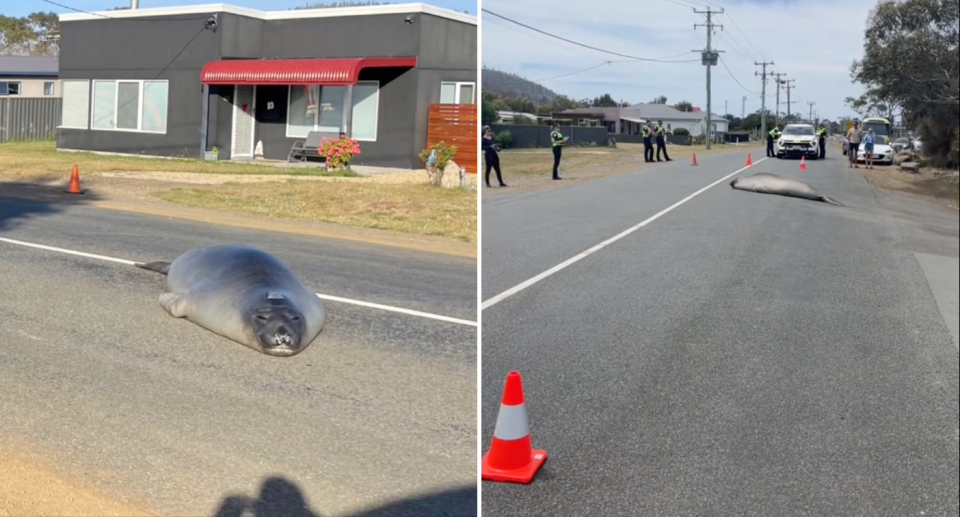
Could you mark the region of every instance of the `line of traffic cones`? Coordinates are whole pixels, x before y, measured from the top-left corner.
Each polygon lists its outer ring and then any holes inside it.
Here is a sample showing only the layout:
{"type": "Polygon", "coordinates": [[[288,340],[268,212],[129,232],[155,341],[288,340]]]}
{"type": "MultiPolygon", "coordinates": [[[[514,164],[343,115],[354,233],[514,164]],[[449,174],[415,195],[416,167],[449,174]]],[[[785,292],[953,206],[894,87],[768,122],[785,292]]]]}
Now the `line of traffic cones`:
{"type": "Polygon", "coordinates": [[[507,375],[496,426],[489,451],[481,457],[481,479],[502,482],[530,483],[547,458],[546,450],[532,449],[521,379],[519,372],[511,371],[507,375]]]}
{"type": "Polygon", "coordinates": [[[68,187],[65,192],[71,194],[84,194],[85,191],[80,189],[79,173],[77,164],[74,164],[73,166],[71,175],[68,187]]]}

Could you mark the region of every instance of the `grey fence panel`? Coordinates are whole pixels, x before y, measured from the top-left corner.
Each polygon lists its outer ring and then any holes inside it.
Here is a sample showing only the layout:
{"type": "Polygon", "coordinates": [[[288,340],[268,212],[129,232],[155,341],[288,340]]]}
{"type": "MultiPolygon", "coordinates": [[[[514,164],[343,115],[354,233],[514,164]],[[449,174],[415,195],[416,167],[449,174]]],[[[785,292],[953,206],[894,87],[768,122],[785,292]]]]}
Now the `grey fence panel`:
{"type": "Polygon", "coordinates": [[[8,98],[0,98],[0,142],[6,142],[20,140],[44,140],[54,138],[56,134],[56,129],[60,122],[62,100],[58,98],[8,98]]]}
{"type": "MultiPolygon", "coordinates": [[[[491,124],[491,128],[495,135],[508,130],[513,136],[513,148],[547,148],[551,147],[550,137],[551,127],[542,125],[491,124]]],[[[609,134],[606,128],[601,127],[560,126],[560,131],[565,137],[569,137],[568,146],[588,144],[592,143],[599,146],[607,146],[609,141],[609,134]]]]}

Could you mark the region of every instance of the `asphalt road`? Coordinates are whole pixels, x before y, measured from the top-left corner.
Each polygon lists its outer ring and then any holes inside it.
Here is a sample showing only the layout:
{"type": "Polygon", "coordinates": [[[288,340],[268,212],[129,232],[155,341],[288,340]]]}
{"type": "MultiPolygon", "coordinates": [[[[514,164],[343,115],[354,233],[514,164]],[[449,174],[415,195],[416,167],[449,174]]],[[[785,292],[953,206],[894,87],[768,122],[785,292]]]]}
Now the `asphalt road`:
{"type": "MultiPolygon", "coordinates": [[[[389,503],[395,516],[476,515],[476,327],[349,304],[326,302],[329,322],[313,346],[294,358],[270,358],[164,313],[157,302],[165,277],[130,266],[0,242],[0,448],[5,436],[27,440],[57,457],[62,466],[120,497],[142,500],[166,515],[235,515],[223,509],[238,504],[234,494],[256,498],[265,480],[272,479],[274,506],[281,515],[308,515],[293,507],[303,497],[316,516],[329,517],[389,503]]],[[[334,240],[209,225],[82,206],[62,207],[0,196],[0,237],[135,261],[170,260],[196,245],[243,242],[260,246],[284,260],[308,286],[320,293],[476,321],[476,260],[334,240]]]]}
{"type": "MultiPolygon", "coordinates": [[[[842,208],[800,199],[735,191],[723,181],[639,229],[482,311],[482,442],[489,448],[506,373],[517,369],[523,378],[533,446],[547,450],[548,459],[531,485],[482,483],[483,517],[530,516],[854,516],[958,516],[958,371],[957,326],[958,212],[874,189],[837,152],[798,171],[798,161],[763,159],[763,148],[751,150],[755,165],[743,174],[765,171],[799,179],[848,205],[842,208]]],[[[488,300],[634,226],[745,165],[745,152],[704,156],[697,167],[678,162],[547,191],[499,196],[483,202],[483,301],[488,300]]]]}

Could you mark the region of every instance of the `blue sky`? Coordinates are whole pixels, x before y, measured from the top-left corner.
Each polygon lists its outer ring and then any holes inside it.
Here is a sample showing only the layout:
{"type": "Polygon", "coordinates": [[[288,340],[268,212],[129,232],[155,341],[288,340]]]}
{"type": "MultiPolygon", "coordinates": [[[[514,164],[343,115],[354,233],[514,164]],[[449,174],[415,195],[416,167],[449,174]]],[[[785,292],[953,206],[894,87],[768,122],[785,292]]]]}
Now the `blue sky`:
{"type": "MultiPolygon", "coordinates": [[[[243,7],[264,10],[283,10],[303,5],[309,3],[318,3],[304,0],[236,0],[232,1],[202,0],[197,1],[183,0],[140,0],[140,8],[163,7],[217,3],[226,3],[243,7]]],[[[16,17],[39,11],[61,13],[68,13],[75,12],[40,0],[0,0],[2,14],[16,17]]],[[[120,6],[129,6],[129,0],[53,0],[58,3],[84,11],[101,11],[120,6]]],[[[433,0],[424,2],[439,7],[469,12],[473,15],[477,15],[477,0],[433,0]]],[[[389,3],[409,3],[406,1],[395,1],[389,3]]]]}
{"type": "MultiPolygon", "coordinates": [[[[854,113],[844,106],[844,98],[862,93],[862,87],[851,82],[849,72],[851,61],[862,57],[863,33],[868,15],[877,0],[710,0],[594,0],[587,2],[550,2],[547,10],[543,0],[482,0],[482,8],[541,30],[588,45],[626,55],[694,62],[682,63],[633,62],[605,64],[593,70],[557,78],[610,60],[619,61],[626,59],[569,44],[481,12],[481,60],[484,65],[519,74],[573,98],[593,97],[606,93],[629,102],[647,102],[662,94],[672,103],[684,100],[706,109],[706,72],[694,50],[706,46],[706,28],[693,25],[705,23],[705,16],[693,12],[694,6],[699,10],[723,8],[725,12],[714,16],[714,23],[724,25],[713,33],[713,47],[722,50],[721,63],[711,69],[713,112],[740,115],[743,104],[748,114],[760,108],[761,81],[754,74],[762,69],[753,62],[775,61],[768,71],[785,73],[784,79],[792,79],[791,112],[809,114],[811,101],[818,116],[833,119],[854,113]]],[[[773,110],[776,90],[772,81],[767,82],[767,109],[773,110]]],[[[781,112],[787,111],[786,90],[781,89],[781,112]]]]}

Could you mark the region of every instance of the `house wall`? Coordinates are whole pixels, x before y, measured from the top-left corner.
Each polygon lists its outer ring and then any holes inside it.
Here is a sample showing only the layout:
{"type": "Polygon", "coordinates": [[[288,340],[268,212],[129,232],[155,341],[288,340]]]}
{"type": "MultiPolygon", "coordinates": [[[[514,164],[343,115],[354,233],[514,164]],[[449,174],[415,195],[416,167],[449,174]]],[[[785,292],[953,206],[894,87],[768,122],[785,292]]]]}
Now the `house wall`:
{"type": "Polygon", "coordinates": [[[17,77],[6,77],[0,76],[0,82],[13,82],[20,83],[20,94],[13,97],[22,98],[56,98],[60,97],[60,91],[59,80],[55,78],[17,77]],[[44,85],[51,82],[54,83],[54,90],[53,95],[45,95],[44,85]]]}
{"type": "MultiPolygon", "coordinates": [[[[422,166],[417,155],[426,144],[428,104],[440,101],[440,81],[477,82],[476,26],[426,14],[412,14],[413,23],[406,23],[406,14],[265,21],[227,13],[218,13],[217,33],[202,29],[208,15],[187,15],[129,19],[73,21],[62,24],[62,41],[79,42],[64,46],[60,58],[61,79],[169,79],[168,133],[161,135],[131,132],[63,129],[58,130],[58,147],[64,148],[163,155],[199,156],[202,98],[199,72],[205,63],[216,59],[386,57],[417,56],[417,68],[364,69],[359,80],[380,80],[377,141],[360,143],[362,152],[352,163],[363,165],[383,165],[417,168],[422,166]],[[135,42],[136,53],[129,51],[135,42]]],[[[284,159],[295,139],[285,137],[289,86],[258,86],[255,113],[258,123],[254,141],[262,140],[266,159],[284,159]],[[274,110],[266,108],[273,101],[274,110]]],[[[228,159],[232,141],[232,86],[210,86],[208,147],[218,147],[221,159],[228,159]]]]}
{"type": "Polygon", "coordinates": [[[61,41],[69,43],[61,46],[60,65],[60,79],[160,79],[169,81],[167,128],[166,135],[123,131],[58,129],[57,148],[173,156],[199,156],[202,95],[199,74],[204,62],[219,59],[220,35],[203,28],[206,15],[192,14],[151,18],[71,21],[61,24],[61,41]]]}

